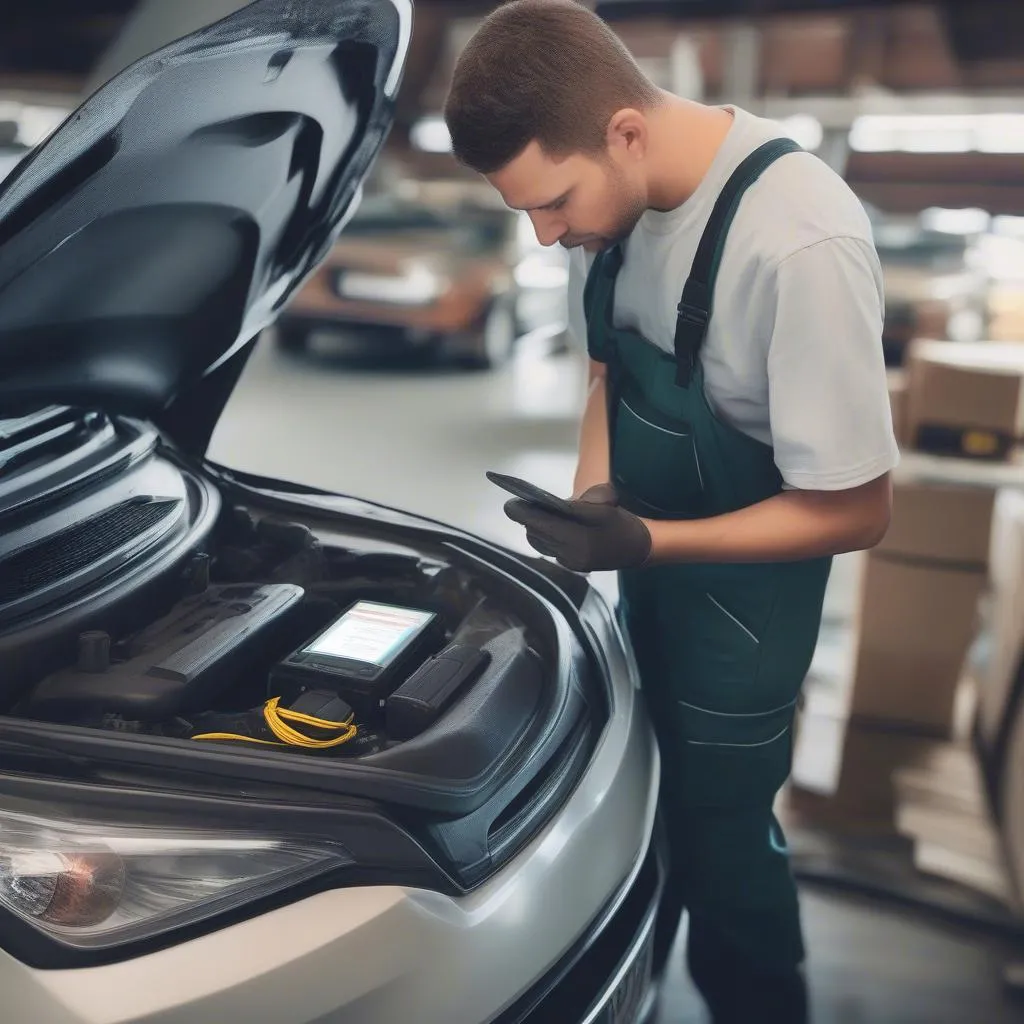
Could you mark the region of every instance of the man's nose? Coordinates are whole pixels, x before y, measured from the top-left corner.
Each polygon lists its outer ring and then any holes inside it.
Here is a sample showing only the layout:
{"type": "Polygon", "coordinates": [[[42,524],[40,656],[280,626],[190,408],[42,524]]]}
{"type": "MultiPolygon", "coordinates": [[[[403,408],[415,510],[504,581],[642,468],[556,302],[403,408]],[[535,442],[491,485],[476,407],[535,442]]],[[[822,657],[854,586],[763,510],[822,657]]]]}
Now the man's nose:
{"type": "Polygon", "coordinates": [[[551,216],[551,214],[531,210],[530,216],[539,243],[545,247],[553,245],[564,235],[567,226],[561,218],[551,216]]]}

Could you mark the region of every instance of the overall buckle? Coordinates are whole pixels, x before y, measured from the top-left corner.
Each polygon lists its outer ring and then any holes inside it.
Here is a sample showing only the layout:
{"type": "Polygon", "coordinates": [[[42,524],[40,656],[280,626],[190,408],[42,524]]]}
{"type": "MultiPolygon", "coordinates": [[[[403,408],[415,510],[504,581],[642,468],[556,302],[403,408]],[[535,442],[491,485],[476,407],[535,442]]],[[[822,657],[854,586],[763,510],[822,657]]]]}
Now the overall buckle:
{"type": "Polygon", "coordinates": [[[683,300],[677,306],[677,316],[689,326],[699,330],[702,337],[706,331],[710,318],[710,312],[706,309],[683,300]]]}
{"type": "Polygon", "coordinates": [[[709,289],[700,282],[692,278],[688,278],[677,306],[677,319],[674,342],[674,347],[677,370],[676,375],[676,383],[682,387],[689,387],[698,355],[704,341],[710,318],[710,301],[709,289]]]}

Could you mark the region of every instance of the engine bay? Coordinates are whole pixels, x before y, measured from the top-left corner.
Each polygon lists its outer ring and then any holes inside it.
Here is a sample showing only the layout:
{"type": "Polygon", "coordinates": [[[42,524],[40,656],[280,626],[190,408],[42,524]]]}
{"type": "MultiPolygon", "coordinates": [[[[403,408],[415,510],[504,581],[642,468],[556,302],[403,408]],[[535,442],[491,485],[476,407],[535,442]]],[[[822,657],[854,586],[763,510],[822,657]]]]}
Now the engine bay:
{"type": "Polygon", "coordinates": [[[130,734],[348,759],[378,755],[428,732],[493,671],[501,671],[511,649],[517,658],[540,659],[530,645],[544,643],[505,600],[497,601],[477,578],[439,558],[426,557],[393,544],[348,546],[322,542],[310,527],[283,517],[257,515],[242,506],[222,509],[208,540],[162,581],[154,596],[121,604],[106,618],[56,645],[66,655],[28,686],[6,713],[12,718],[130,734]],[[492,643],[498,642],[505,659],[492,657],[492,643]]]}
{"type": "Polygon", "coordinates": [[[75,791],[145,816],[159,806],[219,798],[234,808],[241,798],[301,809],[319,824],[333,815],[344,821],[346,846],[365,845],[376,864],[387,842],[400,862],[417,861],[435,885],[439,864],[452,884],[472,885],[516,850],[572,789],[592,755],[609,711],[606,665],[577,609],[582,596],[491,544],[442,525],[365,502],[238,473],[189,458],[143,421],[59,408],[0,423],[0,732],[6,778],[26,787],[75,791]]]}

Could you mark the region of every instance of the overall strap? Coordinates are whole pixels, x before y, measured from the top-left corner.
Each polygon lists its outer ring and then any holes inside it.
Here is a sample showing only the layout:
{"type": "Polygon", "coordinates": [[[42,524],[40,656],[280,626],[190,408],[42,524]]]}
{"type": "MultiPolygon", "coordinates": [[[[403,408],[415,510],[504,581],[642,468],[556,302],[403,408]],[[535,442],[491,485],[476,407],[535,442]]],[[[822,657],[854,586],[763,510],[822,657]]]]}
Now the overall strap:
{"type": "Polygon", "coordinates": [[[607,362],[613,361],[616,355],[614,341],[606,335],[612,319],[612,310],[616,279],[623,262],[623,256],[620,245],[616,245],[597,254],[586,277],[583,293],[583,303],[587,324],[587,347],[591,357],[607,362]]]}
{"type": "Polygon", "coordinates": [[[676,384],[684,388],[689,386],[706,335],[711,314],[714,285],[728,232],[744,194],[770,165],[785,154],[802,151],[797,143],[787,138],[778,138],[765,143],[753,152],[736,168],[719,195],[699,243],[692,266],[678,305],[674,344],[676,367],[676,384]]]}

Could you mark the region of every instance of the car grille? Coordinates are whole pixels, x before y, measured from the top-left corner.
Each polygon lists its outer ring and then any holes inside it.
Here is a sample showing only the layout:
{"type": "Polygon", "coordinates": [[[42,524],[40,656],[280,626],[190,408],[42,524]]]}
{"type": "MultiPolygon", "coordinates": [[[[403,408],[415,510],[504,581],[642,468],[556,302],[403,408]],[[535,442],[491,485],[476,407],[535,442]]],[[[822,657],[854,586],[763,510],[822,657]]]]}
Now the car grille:
{"type": "Polygon", "coordinates": [[[179,504],[176,500],[144,500],[125,501],[18,552],[0,563],[0,605],[8,604],[60,582],[94,564],[98,559],[137,538],[168,517],[179,504]]]}
{"type": "Polygon", "coordinates": [[[495,1024],[635,1024],[649,985],[653,949],[654,917],[664,884],[664,859],[662,843],[655,841],[631,887],[611,916],[602,915],[590,931],[558,966],[498,1018],[495,1024]]]}

